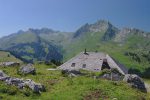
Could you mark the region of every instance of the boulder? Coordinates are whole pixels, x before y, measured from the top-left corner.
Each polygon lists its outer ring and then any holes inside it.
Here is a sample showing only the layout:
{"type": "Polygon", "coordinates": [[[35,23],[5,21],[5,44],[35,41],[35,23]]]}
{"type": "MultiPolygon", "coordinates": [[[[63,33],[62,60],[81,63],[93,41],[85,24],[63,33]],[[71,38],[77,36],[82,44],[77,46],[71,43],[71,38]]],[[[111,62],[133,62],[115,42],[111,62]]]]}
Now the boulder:
{"type": "Polygon", "coordinates": [[[20,89],[22,89],[25,85],[23,79],[15,78],[10,78],[12,77],[9,78],[5,80],[6,84],[10,85],[14,85],[18,87],[20,89]]]}
{"type": "Polygon", "coordinates": [[[39,83],[37,83],[30,79],[25,80],[18,78],[11,77],[7,76],[4,72],[0,70],[0,80],[5,82],[7,85],[14,85],[18,87],[20,89],[22,89],[26,87],[27,86],[32,90],[37,93],[44,92],[45,90],[45,89],[44,85],[42,85],[39,83]]]}
{"type": "Polygon", "coordinates": [[[1,69],[0,71],[0,80],[3,81],[4,81],[9,78],[9,76],[5,74],[1,69]]]}
{"type": "Polygon", "coordinates": [[[134,88],[136,88],[144,92],[147,92],[144,82],[138,75],[134,74],[126,74],[123,80],[124,81],[126,82],[134,88]]]}
{"type": "Polygon", "coordinates": [[[45,85],[41,85],[40,83],[35,83],[32,89],[34,92],[38,93],[46,91],[46,90],[44,86],[45,85]]]}
{"type": "Polygon", "coordinates": [[[0,77],[8,77],[1,69],[0,71],[0,77]]]}
{"type": "Polygon", "coordinates": [[[36,71],[33,65],[31,64],[26,64],[28,65],[24,65],[20,67],[19,72],[22,74],[35,74],[36,72],[36,71]]]}
{"type": "Polygon", "coordinates": [[[0,69],[0,80],[2,81],[6,81],[4,82],[8,85],[14,85],[18,87],[19,88],[23,88],[24,86],[24,84],[23,79],[15,78],[13,78],[7,75],[2,71],[0,69]]]}
{"type": "Polygon", "coordinates": [[[39,93],[42,91],[45,91],[45,89],[44,85],[39,84],[41,83],[36,83],[30,79],[27,79],[25,82],[26,85],[30,87],[29,88],[33,90],[34,92],[39,93]]]}
{"type": "Polygon", "coordinates": [[[1,61],[0,66],[6,67],[10,67],[19,66],[21,64],[18,62],[2,62],[1,61]]]}

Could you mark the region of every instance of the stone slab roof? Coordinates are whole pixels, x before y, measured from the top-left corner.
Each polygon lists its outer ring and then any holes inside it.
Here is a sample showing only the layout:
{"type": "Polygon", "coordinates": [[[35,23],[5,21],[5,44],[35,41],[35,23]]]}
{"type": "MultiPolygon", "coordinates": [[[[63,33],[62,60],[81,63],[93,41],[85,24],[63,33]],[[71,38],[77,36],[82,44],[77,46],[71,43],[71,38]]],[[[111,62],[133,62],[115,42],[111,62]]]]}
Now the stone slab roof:
{"type": "Polygon", "coordinates": [[[64,70],[76,70],[83,69],[91,71],[101,71],[102,66],[104,58],[106,60],[107,60],[108,63],[111,68],[116,68],[118,69],[120,73],[125,74],[127,73],[123,71],[125,70],[121,67],[125,67],[123,66],[122,66],[117,63],[107,54],[100,52],[86,52],[88,53],[81,52],[81,53],[69,60],[57,68],[64,70]]]}

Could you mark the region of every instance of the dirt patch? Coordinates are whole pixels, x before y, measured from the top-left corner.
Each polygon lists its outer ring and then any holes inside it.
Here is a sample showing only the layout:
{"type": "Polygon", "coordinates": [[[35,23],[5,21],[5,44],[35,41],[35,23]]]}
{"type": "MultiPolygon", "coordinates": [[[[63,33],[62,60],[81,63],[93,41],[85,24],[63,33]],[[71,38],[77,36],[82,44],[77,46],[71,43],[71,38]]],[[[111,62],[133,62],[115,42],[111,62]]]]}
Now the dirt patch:
{"type": "Polygon", "coordinates": [[[100,90],[95,90],[90,92],[85,96],[84,96],[83,100],[99,100],[100,98],[104,100],[107,100],[109,98],[105,93],[100,90]]]}
{"type": "Polygon", "coordinates": [[[48,84],[52,86],[58,82],[58,80],[54,79],[52,80],[48,80],[47,83],[48,84]]]}

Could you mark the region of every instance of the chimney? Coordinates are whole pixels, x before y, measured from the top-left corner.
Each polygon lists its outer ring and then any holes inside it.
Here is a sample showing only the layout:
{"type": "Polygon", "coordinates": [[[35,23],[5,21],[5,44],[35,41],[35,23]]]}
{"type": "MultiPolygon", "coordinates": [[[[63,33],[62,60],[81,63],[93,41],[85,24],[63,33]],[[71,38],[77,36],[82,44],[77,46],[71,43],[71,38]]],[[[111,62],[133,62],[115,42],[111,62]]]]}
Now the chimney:
{"type": "Polygon", "coordinates": [[[84,55],[85,54],[87,54],[86,49],[85,47],[84,55]]]}

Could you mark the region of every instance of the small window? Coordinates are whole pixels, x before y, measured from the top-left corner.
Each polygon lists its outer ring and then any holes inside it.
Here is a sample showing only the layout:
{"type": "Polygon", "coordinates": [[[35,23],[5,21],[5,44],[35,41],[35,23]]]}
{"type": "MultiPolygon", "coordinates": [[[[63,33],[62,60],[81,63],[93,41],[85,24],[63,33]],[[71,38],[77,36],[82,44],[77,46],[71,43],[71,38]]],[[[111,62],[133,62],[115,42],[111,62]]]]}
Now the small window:
{"type": "Polygon", "coordinates": [[[71,67],[75,67],[75,63],[72,63],[71,67]]]}
{"type": "Polygon", "coordinates": [[[86,68],[86,64],[84,64],[83,63],[82,68],[86,68]]]}
{"type": "Polygon", "coordinates": [[[93,70],[99,71],[99,69],[95,69],[93,70]]]}

